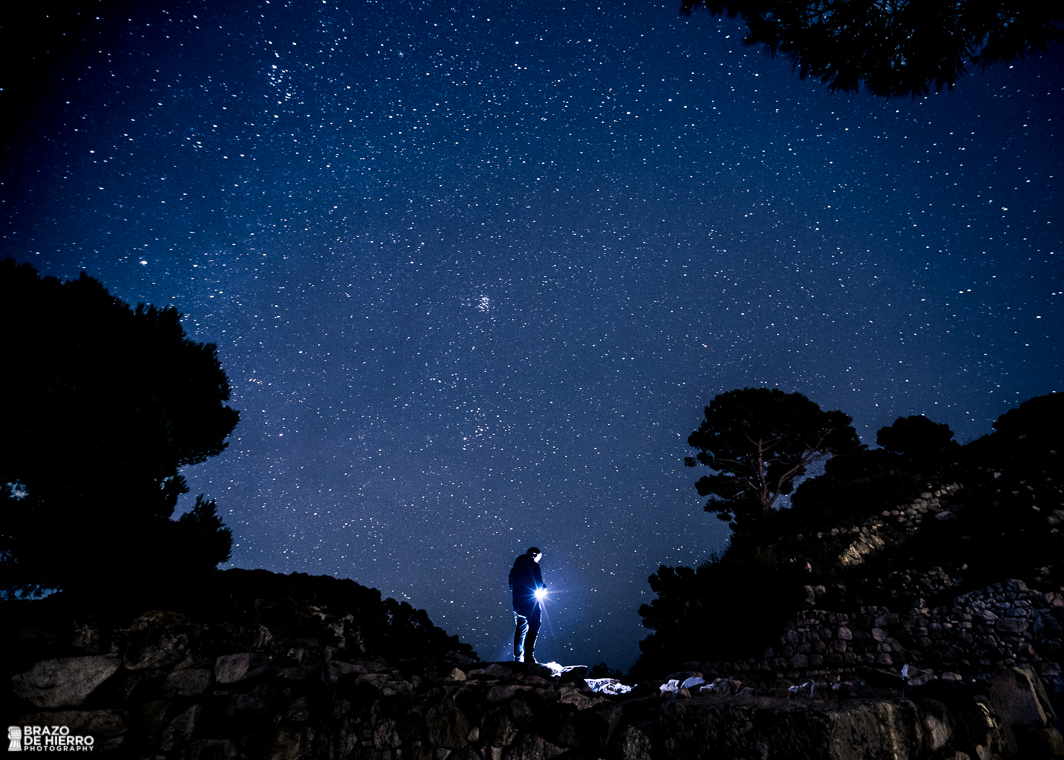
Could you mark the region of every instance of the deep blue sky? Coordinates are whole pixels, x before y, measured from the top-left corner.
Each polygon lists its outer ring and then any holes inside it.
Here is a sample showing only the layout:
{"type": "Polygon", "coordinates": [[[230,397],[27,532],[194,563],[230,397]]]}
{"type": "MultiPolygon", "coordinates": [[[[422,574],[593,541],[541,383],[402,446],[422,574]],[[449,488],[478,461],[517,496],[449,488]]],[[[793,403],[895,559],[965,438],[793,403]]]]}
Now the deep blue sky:
{"type": "Polygon", "coordinates": [[[193,492],[214,497],[235,538],[232,565],[348,577],[414,604],[489,660],[506,657],[512,630],[505,576],[515,556],[533,543],[544,549],[543,574],[553,590],[539,658],[628,668],[645,633],[636,609],[652,597],[646,578],[662,564],[696,564],[728,540],[725,526],[705,512],[682,460],[703,408],[717,393],[743,386],[778,386],[849,414],[866,444],[898,416],[921,414],[950,425],[962,442],[986,434],[999,414],[1033,396],[1061,390],[1064,194],[1064,58],[1059,51],[964,77],[953,91],[899,102],[836,93],[792,75],[788,63],[742,47],[736,21],[678,16],[678,3],[442,2],[195,2],[96,3],[80,16],[40,17],[32,30],[6,26],[5,39],[35,36],[34,60],[9,51],[0,103],[6,109],[0,185],[0,252],[65,280],[85,270],[125,301],[177,306],[193,339],[216,343],[242,418],[224,455],[186,471],[193,492]]]}

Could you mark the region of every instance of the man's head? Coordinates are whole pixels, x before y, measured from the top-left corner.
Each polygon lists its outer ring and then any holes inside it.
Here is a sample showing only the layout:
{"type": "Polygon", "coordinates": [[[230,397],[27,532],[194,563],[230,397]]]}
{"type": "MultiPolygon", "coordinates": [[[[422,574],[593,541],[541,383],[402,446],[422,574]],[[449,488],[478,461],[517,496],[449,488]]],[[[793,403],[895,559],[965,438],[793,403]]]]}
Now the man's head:
{"type": "Polygon", "coordinates": [[[527,550],[526,554],[538,563],[542,557],[542,553],[537,547],[532,547],[527,550]]]}

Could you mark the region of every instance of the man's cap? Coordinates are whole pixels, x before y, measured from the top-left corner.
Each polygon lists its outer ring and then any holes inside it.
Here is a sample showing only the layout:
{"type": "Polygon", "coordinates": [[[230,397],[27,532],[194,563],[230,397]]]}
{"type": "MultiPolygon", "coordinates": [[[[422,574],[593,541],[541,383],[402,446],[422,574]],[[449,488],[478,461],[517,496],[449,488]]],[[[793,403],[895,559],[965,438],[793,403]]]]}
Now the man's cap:
{"type": "Polygon", "coordinates": [[[542,552],[539,548],[535,547],[531,547],[527,550],[526,555],[533,556],[537,554],[542,554],[542,552]]]}

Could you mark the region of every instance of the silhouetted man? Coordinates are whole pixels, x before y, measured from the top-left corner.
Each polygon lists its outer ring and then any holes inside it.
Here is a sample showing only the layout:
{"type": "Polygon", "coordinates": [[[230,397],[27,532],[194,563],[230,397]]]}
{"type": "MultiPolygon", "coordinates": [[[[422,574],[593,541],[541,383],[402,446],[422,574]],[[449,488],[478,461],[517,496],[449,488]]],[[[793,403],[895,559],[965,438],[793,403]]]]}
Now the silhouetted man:
{"type": "Polygon", "coordinates": [[[546,589],[538,563],[542,557],[542,553],[537,547],[532,547],[516,559],[509,575],[509,582],[512,593],[516,627],[514,639],[514,661],[536,664],[534,653],[535,643],[541,623],[540,597],[546,589]]]}

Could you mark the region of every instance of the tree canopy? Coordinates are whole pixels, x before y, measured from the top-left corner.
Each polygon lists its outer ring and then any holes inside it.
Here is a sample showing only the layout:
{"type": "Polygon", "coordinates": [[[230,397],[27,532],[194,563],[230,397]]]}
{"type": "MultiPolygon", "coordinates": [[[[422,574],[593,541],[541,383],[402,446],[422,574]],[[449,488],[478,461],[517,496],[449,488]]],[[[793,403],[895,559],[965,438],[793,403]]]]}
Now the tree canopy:
{"type": "Polygon", "coordinates": [[[899,416],[892,425],[878,430],[876,439],[877,443],[887,451],[909,457],[928,457],[959,445],[954,440],[954,434],[947,424],[933,422],[923,415],[916,415],[903,418],[899,416]]]}
{"type": "Polygon", "coordinates": [[[740,16],[750,29],[743,42],[748,45],[763,45],[774,57],[778,52],[788,57],[801,77],[813,76],[837,91],[858,91],[862,82],[871,93],[884,97],[918,95],[951,87],[968,68],[1012,61],[1034,51],[1044,51],[1064,39],[1064,4],[1007,0],[985,3],[934,0],[683,0],[681,12],[690,14],[694,8],[703,7],[715,15],[740,16]]]}
{"type": "Polygon", "coordinates": [[[699,450],[697,456],[684,459],[687,466],[705,465],[716,473],[702,477],[696,485],[700,495],[709,497],[704,509],[737,527],[744,527],[757,522],[769,513],[780,496],[792,492],[796,479],[804,475],[808,466],[831,455],[858,450],[860,445],[850,417],[840,411],[826,412],[800,393],[785,393],[779,389],[747,388],[719,394],[705,409],[705,416],[699,428],[688,437],[688,445],[699,450]]]}
{"type": "Polygon", "coordinates": [[[3,424],[0,428],[0,586],[6,593],[33,593],[52,588],[86,587],[128,576],[144,577],[214,566],[229,557],[231,536],[218,519],[214,502],[198,499],[195,507],[178,521],[171,520],[179,495],[188,491],[179,469],[221,453],[239,415],[225,404],[231,393],[214,345],[197,343],[185,337],[176,309],[140,305],[133,310],[86,274],[65,284],[9,259],[0,262],[0,329],[7,358],[0,379],[3,424]]]}
{"type": "Polygon", "coordinates": [[[1055,393],[1030,399],[1022,403],[1018,408],[1009,410],[998,418],[993,425],[994,430],[1004,435],[1013,435],[1041,441],[1058,439],[1060,435],[1060,420],[1064,418],[1064,394],[1055,393]]]}

